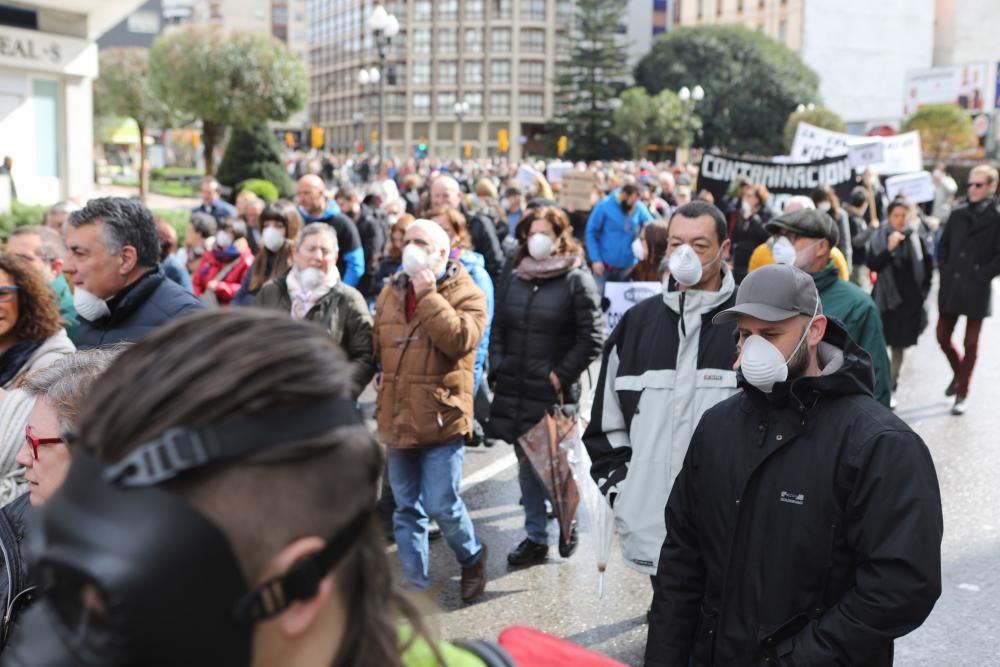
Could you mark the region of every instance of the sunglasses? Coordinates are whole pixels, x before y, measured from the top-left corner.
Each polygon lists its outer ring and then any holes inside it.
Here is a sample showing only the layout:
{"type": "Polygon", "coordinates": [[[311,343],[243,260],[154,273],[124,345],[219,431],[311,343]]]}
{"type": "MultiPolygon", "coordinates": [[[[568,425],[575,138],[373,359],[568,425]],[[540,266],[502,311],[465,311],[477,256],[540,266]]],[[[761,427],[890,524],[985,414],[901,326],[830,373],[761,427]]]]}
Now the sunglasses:
{"type": "Polygon", "coordinates": [[[968,185],[969,188],[982,188],[987,186],[989,184],[986,182],[969,182],[968,185]]]}
{"type": "Polygon", "coordinates": [[[26,442],[31,448],[33,452],[33,456],[36,461],[38,460],[38,446],[43,445],[65,443],[64,439],[60,437],[56,438],[39,438],[34,432],[30,425],[25,426],[25,438],[26,442]]]}

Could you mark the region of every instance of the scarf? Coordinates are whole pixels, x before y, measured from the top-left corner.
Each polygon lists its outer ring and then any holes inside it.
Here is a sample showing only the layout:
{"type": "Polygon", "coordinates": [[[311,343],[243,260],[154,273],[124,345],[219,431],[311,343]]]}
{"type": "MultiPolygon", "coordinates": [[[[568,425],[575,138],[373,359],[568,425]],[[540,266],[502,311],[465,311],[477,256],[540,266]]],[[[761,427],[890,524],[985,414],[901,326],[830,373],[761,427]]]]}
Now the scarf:
{"type": "Polygon", "coordinates": [[[536,259],[527,254],[516,267],[516,273],[519,278],[529,281],[539,279],[544,280],[561,276],[583,265],[581,255],[573,254],[569,255],[553,255],[541,260],[536,259]]]}
{"type": "Polygon", "coordinates": [[[304,320],[317,302],[339,283],[340,275],[336,266],[331,266],[324,282],[311,290],[306,290],[301,283],[301,273],[296,265],[287,274],[286,283],[291,302],[291,315],[293,319],[304,320]]]}
{"type": "Polygon", "coordinates": [[[20,341],[0,355],[0,387],[6,387],[11,381],[15,379],[25,365],[37,349],[41,346],[42,342],[28,341],[20,341]]]}
{"type": "MultiPolygon", "coordinates": [[[[889,312],[901,306],[903,302],[896,280],[894,272],[897,268],[901,271],[911,270],[917,286],[922,285],[926,277],[923,261],[923,251],[918,230],[911,225],[909,237],[902,242],[891,255],[891,262],[889,266],[878,273],[878,279],[872,295],[875,302],[881,312],[889,312]],[[907,252],[905,245],[910,244],[911,250],[907,252]]],[[[872,255],[876,256],[888,251],[888,238],[895,230],[889,225],[883,225],[870,237],[869,246],[872,255]]]]}

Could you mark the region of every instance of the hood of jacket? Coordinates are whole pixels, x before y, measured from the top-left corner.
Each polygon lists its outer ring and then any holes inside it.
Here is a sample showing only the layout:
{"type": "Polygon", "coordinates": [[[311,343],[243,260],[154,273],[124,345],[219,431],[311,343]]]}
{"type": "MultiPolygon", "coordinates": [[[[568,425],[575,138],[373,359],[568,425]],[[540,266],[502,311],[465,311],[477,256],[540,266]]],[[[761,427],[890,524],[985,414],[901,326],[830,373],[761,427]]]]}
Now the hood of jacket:
{"type": "Polygon", "coordinates": [[[836,265],[831,258],[823,268],[811,275],[817,288],[821,293],[836,283],[840,278],[836,265]]]}
{"type": "Polygon", "coordinates": [[[826,331],[817,351],[821,372],[819,376],[806,376],[775,384],[771,393],[766,394],[745,380],[741,372],[737,371],[738,380],[748,397],[757,402],[765,402],[774,407],[792,406],[808,409],[824,396],[845,396],[859,394],[874,396],[874,378],[871,359],[868,353],[852,340],[840,323],[831,318],[827,320],[826,331]]]}
{"type": "Polygon", "coordinates": [[[319,216],[312,216],[307,213],[303,207],[299,206],[298,211],[303,220],[307,224],[314,222],[326,222],[335,216],[341,214],[341,210],[334,200],[328,198],[326,208],[319,216]]]}

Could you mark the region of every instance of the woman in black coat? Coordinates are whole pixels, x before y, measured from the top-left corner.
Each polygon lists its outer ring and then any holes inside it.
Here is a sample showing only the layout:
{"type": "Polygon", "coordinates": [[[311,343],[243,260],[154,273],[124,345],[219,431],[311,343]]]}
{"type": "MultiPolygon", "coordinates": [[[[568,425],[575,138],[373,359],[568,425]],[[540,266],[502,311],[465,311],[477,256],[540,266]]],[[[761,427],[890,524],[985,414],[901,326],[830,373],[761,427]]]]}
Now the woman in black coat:
{"type": "Polygon", "coordinates": [[[766,204],[770,194],[764,185],[753,184],[745,188],[740,206],[730,215],[729,228],[731,245],[730,256],[734,279],[739,283],[747,275],[750,258],[755,249],[771,237],[764,227],[771,218],[766,204]]]}
{"type": "MultiPolygon", "coordinates": [[[[548,554],[547,525],[544,487],[516,443],[518,438],[539,422],[548,410],[559,403],[576,404],[580,398],[580,375],[600,354],[604,339],[604,326],[596,284],[586,267],[581,246],[573,239],[570,221],[560,209],[551,207],[529,210],[516,227],[517,247],[512,258],[514,270],[498,292],[490,349],[489,380],[494,386],[494,397],[487,426],[487,436],[514,443],[519,462],[519,479],[525,512],[526,538],[508,556],[508,563],[517,566],[542,562],[548,554]]],[[[561,549],[567,555],[572,552],[572,541],[561,549]]]]}
{"type": "Polygon", "coordinates": [[[881,313],[885,338],[891,349],[891,375],[893,391],[895,391],[904,355],[905,348],[916,345],[919,336],[927,326],[927,315],[924,304],[931,286],[933,263],[929,242],[920,232],[919,220],[906,203],[896,200],[888,206],[888,221],[875,230],[869,239],[866,250],[867,266],[878,275],[872,295],[881,313]]]}

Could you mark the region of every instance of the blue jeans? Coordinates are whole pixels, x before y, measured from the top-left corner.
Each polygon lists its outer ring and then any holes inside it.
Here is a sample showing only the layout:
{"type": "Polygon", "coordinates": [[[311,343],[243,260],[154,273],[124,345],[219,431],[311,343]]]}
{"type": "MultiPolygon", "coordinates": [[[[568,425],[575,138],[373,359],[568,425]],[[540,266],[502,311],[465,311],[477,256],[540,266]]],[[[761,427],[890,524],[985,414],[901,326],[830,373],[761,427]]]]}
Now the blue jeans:
{"type": "Polygon", "coordinates": [[[548,521],[545,503],[547,495],[543,484],[529,461],[518,450],[518,477],[525,516],[525,531],[528,538],[537,544],[548,544],[548,538],[547,525],[548,521]]]}
{"type": "Polygon", "coordinates": [[[420,449],[389,449],[389,478],[396,504],[393,520],[394,534],[406,580],[417,590],[427,590],[432,584],[429,574],[428,516],[438,522],[444,538],[455,554],[462,569],[474,566],[479,560],[483,547],[475,533],[473,524],[467,508],[459,495],[465,450],[464,439],[444,445],[420,449]]]}
{"type": "Polygon", "coordinates": [[[604,295],[604,287],[607,282],[619,282],[627,280],[628,269],[617,270],[613,270],[606,268],[603,276],[594,275],[595,282],[596,282],[599,294],[602,298],[604,295]]]}

